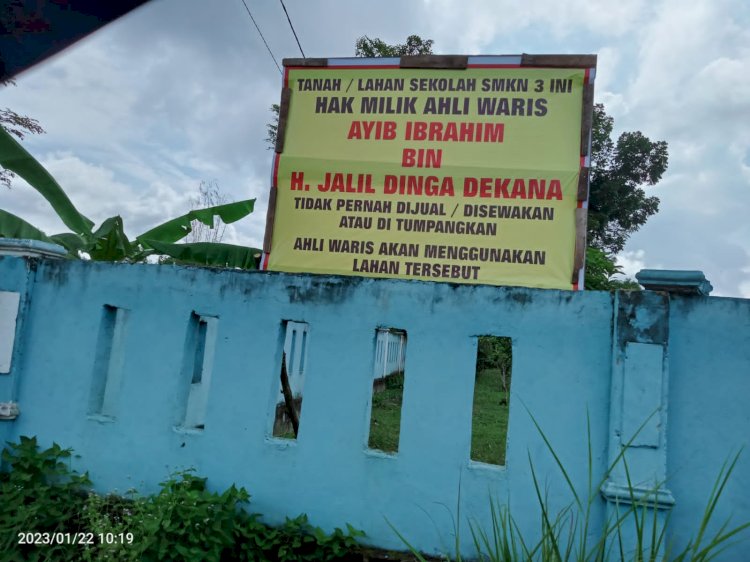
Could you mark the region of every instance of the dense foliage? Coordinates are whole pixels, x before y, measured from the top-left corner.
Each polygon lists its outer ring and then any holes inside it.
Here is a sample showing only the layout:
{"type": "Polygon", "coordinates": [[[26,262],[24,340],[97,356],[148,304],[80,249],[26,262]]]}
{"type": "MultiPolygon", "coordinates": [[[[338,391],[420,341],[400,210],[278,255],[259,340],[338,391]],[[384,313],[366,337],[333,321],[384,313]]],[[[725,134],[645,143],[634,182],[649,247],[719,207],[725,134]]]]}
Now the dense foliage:
{"type": "Polygon", "coordinates": [[[86,474],[77,474],[68,467],[72,451],[56,445],[40,451],[36,438],[21,437],[19,444],[12,443],[2,452],[3,470],[0,474],[0,496],[3,500],[3,508],[0,512],[0,549],[3,561],[72,560],[218,561],[222,560],[264,562],[340,561],[351,559],[360,548],[357,539],[365,534],[347,524],[347,531],[336,529],[330,535],[310,524],[305,515],[288,520],[280,527],[272,527],[260,521],[259,516],[244,511],[250,497],[246,490],[233,486],[221,493],[209,491],[205,479],[188,472],[177,473],[162,483],[160,493],[146,497],[133,495],[129,497],[101,496],[91,492],[91,482],[86,474]],[[19,544],[19,532],[37,534],[38,540],[56,540],[64,544],[19,544]],[[76,532],[81,544],[66,544],[76,532]]]}
{"type": "Polygon", "coordinates": [[[394,57],[432,54],[432,50],[433,40],[424,40],[420,37],[416,35],[410,35],[403,44],[389,44],[378,38],[371,39],[366,36],[361,37],[356,41],[355,48],[355,56],[360,57],[394,57]]]}
{"type": "Polygon", "coordinates": [[[622,268],[616,264],[614,256],[609,255],[605,252],[596,248],[588,247],[586,253],[585,289],[590,290],[640,290],[640,286],[636,281],[629,279],[619,279],[614,276],[623,274],[622,268]]]}
{"type": "Polygon", "coordinates": [[[5,470],[0,473],[0,497],[2,501],[0,512],[0,552],[4,553],[4,560],[13,561],[37,560],[47,558],[64,560],[69,547],[65,545],[46,545],[41,549],[19,544],[18,532],[31,531],[51,533],[63,531],[74,533],[81,530],[88,489],[91,483],[86,474],[77,474],[70,471],[66,462],[72,453],[56,444],[44,451],[38,451],[36,438],[21,437],[20,442],[11,445],[2,452],[2,462],[5,470]]]}
{"type": "Polygon", "coordinates": [[[593,116],[589,210],[588,215],[588,244],[609,254],[616,254],[623,250],[629,236],[645,224],[649,217],[658,212],[659,199],[654,196],[647,196],[642,186],[656,184],[667,170],[668,162],[668,149],[666,141],[652,141],[639,131],[623,132],[615,142],[612,138],[614,119],[607,115],[602,104],[595,104],[593,116]]]}
{"type": "Polygon", "coordinates": [[[507,337],[481,336],[478,339],[478,348],[476,369],[477,373],[487,369],[499,369],[503,372],[509,374],[511,369],[512,357],[511,339],[507,337]]]}

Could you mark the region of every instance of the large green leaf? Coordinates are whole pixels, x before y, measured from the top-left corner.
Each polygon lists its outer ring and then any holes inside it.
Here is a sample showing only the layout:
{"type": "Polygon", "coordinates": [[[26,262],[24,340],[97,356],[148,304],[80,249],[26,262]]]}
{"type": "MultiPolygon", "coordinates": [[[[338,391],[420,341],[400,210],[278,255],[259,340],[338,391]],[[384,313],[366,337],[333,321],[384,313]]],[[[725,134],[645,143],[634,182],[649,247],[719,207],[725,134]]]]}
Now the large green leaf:
{"type": "Polygon", "coordinates": [[[166,222],[138,236],[137,240],[148,246],[150,239],[165,243],[171,243],[179,241],[192,231],[191,221],[198,220],[210,227],[214,227],[214,217],[218,216],[225,224],[230,224],[248,215],[253,211],[255,199],[252,199],[191,211],[186,214],[166,222]]]}
{"type": "Polygon", "coordinates": [[[49,202],[64,224],[77,234],[90,234],[94,223],[78,211],[57,182],[38,161],[25,150],[4,128],[0,127],[0,164],[5,168],[14,172],[23,178],[49,202]]]}
{"type": "Polygon", "coordinates": [[[209,266],[248,269],[257,269],[255,258],[263,252],[259,249],[220,243],[211,243],[207,242],[183,244],[170,244],[151,239],[140,241],[144,244],[152,247],[157,253],[167,255],[181,262],[209,266]]]}
{"type": "Polygon", "coordinates": [[[66,248],[73,256],[78,256],[78,250],[86,250],[88,246],[87,241],[82,237],[73,233],[61,233],[59,234],[51,235],[50,239],[54,242],[66,248]]]}
{"type": "Polygon", "coordinates": [[[129,257],[134,253],[134,249],[124,232],[122,218],[118,216],[107,218],[93,234],[93,243],[88,250],[90,255],[93,260],[102,261],[119,261],[129,257]]]}
{"type": "Polygon", "coordinates": [[[24,220],[17,216],[4,210],[0,209],[0,237],[22,239],[27,239],[48,242],[54,241],[43,232],[24,220]]]}

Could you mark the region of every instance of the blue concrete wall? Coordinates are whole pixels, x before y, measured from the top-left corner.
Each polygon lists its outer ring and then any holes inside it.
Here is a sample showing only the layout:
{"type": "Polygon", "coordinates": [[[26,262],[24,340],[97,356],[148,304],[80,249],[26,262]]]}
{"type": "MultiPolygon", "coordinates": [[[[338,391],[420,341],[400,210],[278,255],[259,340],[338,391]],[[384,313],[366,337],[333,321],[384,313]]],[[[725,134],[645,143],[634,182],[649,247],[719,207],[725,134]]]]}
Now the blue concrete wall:
{"type": "MultiPolygon", "coordinates": [[[[29,293],[13,373],[16,391],[0,376],[1,400],[18,400],[22,416],[0,425],[6,439],[36,434],[44,445],[53,441],[75,448],[77,468],[88,470],[100,491],[153,490],[172,471],[193,466],[215,489],[240,484],[252,494],[251,508],[273,523],[303,512],[316,524],[329,529],[349,523],[366,531],[374,545],[403,548],[387,520],[419,547],[430,552],[450,552],[459,495],[461,513],[488,527],[490,496],[509,504],[521,530],[533,537],[539,530],[539,513],[529,466],[530,459],[554,509],[568,505],[573,498],[532,420],[532,414],[556,450],[573,484],[584,497],[588,486],[587,417],[590,425],[594,483],[601,481],[613,450],[610,406],[619,362],[628,360],[612,342],[618,309],[612,294],[299,275],[160,266],[0,258],[0,289],[29,293]],[[484,465],[469,460],[474,372],[479,335],[509,336],[513,343],[513,377],[506,467],[484,465]],[[399,452],[392,456],[367,449],[375,344],[377,327],[397,327],[408,331],[408,344],[399,452]],[[286,319],[309,324],[301,430],[297,442],[271,437],[286,319]],[[218,318],[213,364],[203,429],[182,428],[191,380],[185,366],[193,314],[218,318]],[[123,374],[109,415],[91,415],[92,382],[102,355],[100,332],[105,305],[127,309],[127,319],[121,343],[123,374]]],[[[675,499],[671,537],[679,546],[693,533],[721,462],[749,440],[750,431],[750,301],[712,298],[664,298],[668,302],[667,391],[665,447],[643,453],[666,452],[668,486],[675,499]]],[[[750,478],[750,451],[740,461],[719,510],[717,522],[732,514],[736,522],[750,520],[750,504],[744,487],[750,478]]],[[[593,535],[605,518],[606,502],[595,489],[593,535]]],[[[747,544],[726,553],[725,560],[745,560],[747,544]]],[[[647,300],[633,304],[636,316],[651,306],[647,300]]],[[[463,519],[463,544],[470,554],[470,535],[463,519]]]]}
{"type": "MultiPolygon", "coordinates": [[[[23,363],[23,352],[28,348],[26,340],[27,335],[25,328],[29,320],[29,312],[30,304],[29,293],[35,276],[37,262],[33,260],[13,259],[0,257],[0,291],[7,291],[20,294],[16,323],[15,338],[13,349],[11,353],[11,367],[8,373],[0,374],[0,402],[11,402],[18,396],[18,385],[23,363]]],[[[13,422],[0,422],[0,438],[4,444],[14,433],[13,422]]]]}
{"type": "MultiPolygon", "coordinates": [[[[672,299],[670,311],[670,400],[668,434],[669,451],[668,478],[676,499],[671,525],[685,534],[695,535],[697,529],[696,514],[704,511],[710,490],[709,485],[714,483],[723,464],[743,448],[739,462],[731,478],[713,521],[713,530],[731,516],[735,522],[750,520],[750,493],[747,486],[750,481],[750,300],[726,298],[694,298],[678,297],[672,299]]],[[[727,560],[750,560],[750,541],[746,540],[727,560]]]]}

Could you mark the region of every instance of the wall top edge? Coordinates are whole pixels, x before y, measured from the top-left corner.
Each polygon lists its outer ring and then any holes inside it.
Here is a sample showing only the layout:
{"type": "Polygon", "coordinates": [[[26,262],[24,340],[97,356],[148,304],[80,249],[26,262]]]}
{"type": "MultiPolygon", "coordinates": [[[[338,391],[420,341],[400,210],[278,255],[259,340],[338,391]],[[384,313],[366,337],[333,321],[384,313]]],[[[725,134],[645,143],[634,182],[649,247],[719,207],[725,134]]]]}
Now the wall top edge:
{"type": "Polygon", "coordinates": [[[0,238],[0,255],[32,257],[63,258],[67,253],[64,247],[53,243],[26,239],[0,238]]]}
{"type": "Polygon", "coordinates": [[[664,291],[676,294],[708,296],[713,288],[711,284],[706,278],[704,272],[697,270],[666,270],[644,269],[635,274],[636,280],[647,290],[664,291]]]}

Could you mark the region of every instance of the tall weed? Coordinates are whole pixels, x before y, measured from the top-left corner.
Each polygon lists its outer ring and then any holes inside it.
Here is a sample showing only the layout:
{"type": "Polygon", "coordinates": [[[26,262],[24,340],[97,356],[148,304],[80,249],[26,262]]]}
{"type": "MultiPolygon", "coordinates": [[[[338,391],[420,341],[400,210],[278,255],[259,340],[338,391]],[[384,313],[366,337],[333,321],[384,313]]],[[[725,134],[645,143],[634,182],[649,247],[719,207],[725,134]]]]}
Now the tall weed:
{"type": "MultiPolygon", "coordinates": [[[[534,537],[524,536],[509,507],[494,498],[489,497],[489,529],[470,518],[469,527],[473,546],[479,560],[490,562],[643,562],[667,560],[674,562],[707,562],[734,544],[742,532],[750,528],[750,521],[733,527],[728,519],[713,533],[708,533],[716,507],[738,461],[740,452],[724,463],[715,481],[700,521],[697,535],[680,551],[675,554],[667,539],[669,512],[663,517],[657,517],[657,499],[662,483],[645,492],[633,486],[625,453],[635,436],[626,443],[597,483],[594,478],[590,421],[587,415],[588,461],[587,493],[583,494],[574,486],[572,479],[548,438],[533,415],[528,412],[565,482],[572,499],[568,505],[554,513],[542,488],[530,455],[528,459],[533,485],[533,493],[540,512],[540,527],[534,537]],[[617,505],[595,536],[590,532],[594,525],[594,508],[603,502],[599,491],[619,463],[623,465],[629,497],[617,505]]],[[[400,531],[388,522],[392,529],[408,549],[422,562],[428,562],[400,531]]],[[[454,520],[455,545],[452,560],[462,562],[460,530],[454,520]]],[[[647,424],[646,419],[635,435],[647,424]]]]}

